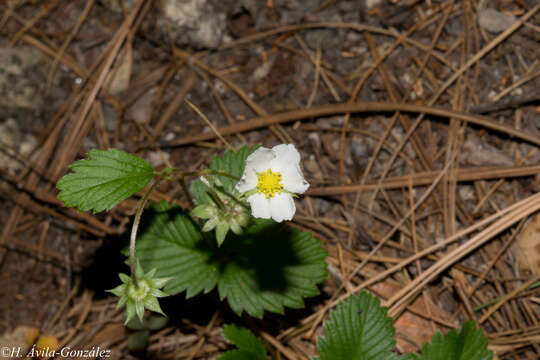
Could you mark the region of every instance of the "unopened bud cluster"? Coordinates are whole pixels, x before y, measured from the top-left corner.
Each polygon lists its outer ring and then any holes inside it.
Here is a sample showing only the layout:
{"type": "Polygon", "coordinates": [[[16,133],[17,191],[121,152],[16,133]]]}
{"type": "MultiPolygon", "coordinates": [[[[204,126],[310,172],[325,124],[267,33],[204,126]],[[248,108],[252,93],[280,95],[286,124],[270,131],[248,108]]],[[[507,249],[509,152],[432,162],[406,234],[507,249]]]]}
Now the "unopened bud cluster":
{"type": "Polygon", "coordinates": [[[250,217],[247,209],[240,199],[240,193],[235,190],[230,194],[226,194],[222,192],[211,189],[213,196],[209,202],[198,206],[191,211],[193,215],[206,221],[201,230],[205,232],[216,230],[216,238],[218,245],[222,244],[229,230],[238,235],[241,235],[244,227],[248,225],[250,217]]]}

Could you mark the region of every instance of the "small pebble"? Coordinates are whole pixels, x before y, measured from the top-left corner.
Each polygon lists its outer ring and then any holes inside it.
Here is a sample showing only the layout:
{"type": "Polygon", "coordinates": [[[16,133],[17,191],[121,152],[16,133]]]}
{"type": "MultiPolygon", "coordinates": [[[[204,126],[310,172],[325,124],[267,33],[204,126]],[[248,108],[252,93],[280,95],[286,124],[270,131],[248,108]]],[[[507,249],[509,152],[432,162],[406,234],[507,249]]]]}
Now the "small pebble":
{"type": "Polygon", "coordinates": [[[478,18],[478,22],[481,27],[486,30],[493,33],[500,33],[508,28],[513,25],[516,20],[515,16],[509,15],[504,14],[496,10],[491,8],[487,8],[480,11],[478,18]]]}

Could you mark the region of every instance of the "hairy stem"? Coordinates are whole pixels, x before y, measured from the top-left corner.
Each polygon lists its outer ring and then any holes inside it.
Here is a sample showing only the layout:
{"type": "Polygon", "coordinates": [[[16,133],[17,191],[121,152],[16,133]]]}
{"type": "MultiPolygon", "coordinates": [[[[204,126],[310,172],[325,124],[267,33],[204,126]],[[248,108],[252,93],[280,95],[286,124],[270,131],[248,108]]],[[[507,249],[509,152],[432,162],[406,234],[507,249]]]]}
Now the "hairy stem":
{"type": "Polygon", "coordinates": [[[241,179],[238,177],[230,174],[224,171],[208,169],[198,170],[200,171],[190,171],[184,172],[179,170],[175,168],[170,168],[171,174],[172,172],[171,178],[174,179],[184,178],[190,176],[200,176],[217,175],[227,177],[234,180],[238,181],[241,179]]]}
{"type": "Polygon", "coordinates": [[[130,243],[130,264],[131,276],[134,284],[137,286],[136,272],[135,257],[135,248],[137,233],[143,211],[147,201],[151,193],[162,179],[158,178],[153,183],[140,201],[139,201],[134,220],[131,232],[130,243]]]}
{"type": "Polygon", "coordinates": [[[227,177],[237,181],[241,180],[240,179],[239,177],[235,176],[224,171],[215,170],[207,169],[208,170],[203,170],[204,175],[218,175],[227,177]]]}
{"type": "Polygon", "coordinates": [[[179,181],[181,188],[188,201],[191,208],[195,207],[194,206],[194,202],[192,198],[187,185],[184,177],[182,177],[177,181],[179,181]]]}
{"type": "Polygon", "coordinates": [[[221,210],[225,210],[225,206],[224,204],[221,200],[219,196],[214,188],[204,176],[201,176],[200,179],[207,187],[208,189],[208,194],[211,199],[221,210]]]}

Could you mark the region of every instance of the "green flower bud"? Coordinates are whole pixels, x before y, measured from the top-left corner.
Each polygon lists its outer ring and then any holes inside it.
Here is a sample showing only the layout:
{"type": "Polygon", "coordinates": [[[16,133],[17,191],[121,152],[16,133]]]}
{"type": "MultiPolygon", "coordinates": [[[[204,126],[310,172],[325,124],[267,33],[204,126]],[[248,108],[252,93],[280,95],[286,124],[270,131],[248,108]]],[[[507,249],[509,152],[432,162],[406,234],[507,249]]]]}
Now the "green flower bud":
{"type": "Polygon", "coordinates": [[[221,222],[217,224],[216,229],[216,239],[218,243],[218,247],[219,246],[222,244],[225,239],[225,238],[230,226],[227,222],[221,222]]]}
{"type": "Polygon", "coordinates": [[[216,208],[208,204],[204,204],[196,207],[191,211],[193,215],[202,219],[208,219],[213,217],[217,215],[217,213],[216,208]]]}
{"type": "Polygon", "coordinates": [[[244,231],[241,229],[249,224],[250,218],[246,204],[241,199],[240,193],[234,189],[232,193],[226,193],[222,190],[222,186],[218,183],[214,186],[210,185],[207,181],[203,181],[209,188],[208,198],[209,202],[205,204],[199,205],[194,208],[191,213],[195,216],[201,219],[207,220],[202,228],[202,232],[208,232],[215,229],[216,233],[216,240],[219,246],[223,243],[229,230],[232,230],[235,234],[240,235],[244,231]]]}
{"type": "Polygon", "coordinates": [[[230,229],[237,235],[241,235],[243,232],[243,230],[239,223],[233,218],[230,225],[230,229]]]}
{"type": "Polygon", "coordinates": [[[238,225],[242,227],[246,227],[249,224],[250,218],[249,212],[245,211],[238,214],[234,217],[234,219],[238,224],[238,225]]]}
{"type": "Polygon", "coordinates": [[[213,230],[217,225],[219,221],[219,218],[216,214],[216,216],[208,220],[205,224],[202,229],[203,232],[207,232],[213,230]]]}

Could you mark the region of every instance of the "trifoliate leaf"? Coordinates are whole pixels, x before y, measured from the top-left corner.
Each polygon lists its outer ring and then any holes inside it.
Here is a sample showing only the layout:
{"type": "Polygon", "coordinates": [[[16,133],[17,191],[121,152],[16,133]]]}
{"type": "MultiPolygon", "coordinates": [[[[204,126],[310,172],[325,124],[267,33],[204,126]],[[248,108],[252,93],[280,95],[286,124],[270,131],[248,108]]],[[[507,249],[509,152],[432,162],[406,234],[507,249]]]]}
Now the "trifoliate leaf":
{"type": "Polygon", "coordinates": [[[431,343],[424,343],[419,360],[491,360],[493,357],[493,353],[487,349],[488,340],[483,334],[482,329],[477,329],[474,321],[465,322],[459,332],[455,329],[444,335],[439,332],[433,335],[431,343]]]}
{"type": "MultiPolygon", "coordinates": [[[[222,171],[239,178],[242,176],[245,166],[245,162],[247,158],[252,152],[256,150],[258,146],[248,147],[243,145],[236,153],[231,150],[226,151],[223,157],[217,155],[211,160],[209,169],[213,170],[222,171]]],[[[238,181],[225,176],[217,175],[209,175],[205,178],[213,185],[219,184],[223,186],[224,190],[230,193],[232,192],[237,182],[238,181]]],[[[208,187],[199,180],[193,182],[192,189],[194,197],[194,201],[197,205],[209,202],[209,200],[206,194],[208,187]]]]}
{"type": "Polygon", "coordinates": [[[104,210],[109,210],[117,204],[144,188],[151,180],[154,174],[154,169],[146,160],[115,149],[107,150],[90,150],[88,159],[76,161],[70,167],[73,172],[64,176],[58,183],[57,187],[60,191],[58,198],[63,201],[66,207],[77,207],[80,212],[93,210],[97,213],[104,210]]]}
{"type": "Polygon", "coordinates": [[[285,307],[300,308],[304,306],[303,298],[319,294],[317,284],[325,280],[327,275],[325,259],[327,254],[318,240],[314,239],[310,233],[299,231],[271,221],[258,221],[240,236],[232,235],[219,248],[213,239],[204,237],[187,213],[178,207],[170,208],[164,203],[154,206],[145,212],[139,232],[136,251],[138,260],[145,269],[157,268],[156,276],[171,278],[163,290],[169,294],[175,294],[185,291],[188,298],[202,292],[207,293],[217,286],[220,297],[227,300],[233,310],[238,314],[244,311],[255,317],[262,317],[265,310],[282,313],[285,307]]]}
{"type": "Polygon", "coordinates": [[[379,299],[365,292],[362,292],[358,295],[352,295],[336,307],[330,314],[330,319],[325,322],[323,326],[325,337],[318,337],[318,349],[320,356],[320,360],[387,360],[397,358],[391,351],[395,344],[393,337],[395,331],[392,325],[392,319],[386,316],[387,310],[380,306],[379,299]]]}
{"type": "Polygon", "coordinates": [[[232,325],[226,325],[223,330],[223,334],[226,339],[238,348],[238,349],[228,351],[220,356],[219,360],[266,360],[266,351],[263,344],[259,338],[254,335],[251,331],[245,328],[232,325]]]}

